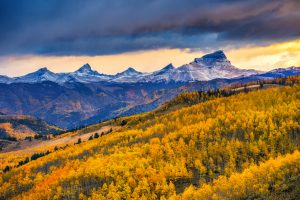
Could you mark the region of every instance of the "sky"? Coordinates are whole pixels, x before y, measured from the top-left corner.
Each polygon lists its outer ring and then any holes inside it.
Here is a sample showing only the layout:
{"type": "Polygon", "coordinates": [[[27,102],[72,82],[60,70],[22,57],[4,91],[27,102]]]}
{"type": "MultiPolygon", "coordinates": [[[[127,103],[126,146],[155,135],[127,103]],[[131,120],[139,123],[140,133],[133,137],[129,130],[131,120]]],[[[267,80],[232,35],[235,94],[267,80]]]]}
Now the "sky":
{"type": "Polygon", "coordinates": [[[251,68],[264,71],[279,67],[300,66],[300,0],[253,0],[249,1],[227,0],[128,0],[49,0],[45,1],[35,0],[2,0],[0,6],[0,74],[12,76],[19,76],[36,70],[41,67],[46,67],[55,72],[66,72],[75,70],[87,62],[99,72],[113,74],[132,67],[140,71],[147,72],[157,70],[172,62],[175,67],[191,62],[195,58],[220,49],[224,50],[228,58],[237,68],[251,68]]]}

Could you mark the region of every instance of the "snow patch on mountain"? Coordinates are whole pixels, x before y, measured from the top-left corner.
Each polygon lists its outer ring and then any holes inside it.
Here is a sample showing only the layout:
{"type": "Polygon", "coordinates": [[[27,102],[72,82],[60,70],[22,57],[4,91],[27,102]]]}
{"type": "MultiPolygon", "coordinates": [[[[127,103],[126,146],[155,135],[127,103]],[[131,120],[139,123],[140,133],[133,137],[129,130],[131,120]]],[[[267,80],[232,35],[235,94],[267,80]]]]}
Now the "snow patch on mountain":
{"type": "Polygon", "coordinates": [[[122,72],[115,74],[117,75],[112,76],[112,77],[111,81],[116,82],[136,82],[139,77],[144,75],[143,74],[142,72],[138,72],[138,71],[131,67],[129,67],[129,68],[122,72]]]}
{"type": "Polygon", "coordinates": [[[45,67],[35,71],[37,72],[30,73],[26,75],[19,77],[14,78],[13,81],[14,82],[32,83],[45,81],[49,81],[56,82],[60,75],[52,72],[50,71],[45,67]]]}
{"type": "Polygon", "coordinates": [[[12,78],[8,77],[9,76],[0,75],[0,83],[9,83],[13,81],[12,78]]]}

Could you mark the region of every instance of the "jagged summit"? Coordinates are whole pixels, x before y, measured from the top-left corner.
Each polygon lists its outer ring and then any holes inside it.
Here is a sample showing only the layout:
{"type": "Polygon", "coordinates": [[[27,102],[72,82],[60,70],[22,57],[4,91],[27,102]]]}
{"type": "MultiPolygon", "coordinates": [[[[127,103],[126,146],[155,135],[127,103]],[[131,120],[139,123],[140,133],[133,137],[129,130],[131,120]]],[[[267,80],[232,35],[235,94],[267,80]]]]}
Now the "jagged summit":
{"type": "Polygon", "coordinates": [[[169,64],[160,70],[159,70],[153,73],[156,75],[160,75],[165,74],[174,69],[175,69],[175,68],[171,62],[170,64],[169,64]]]}
{"type": "Polygon", "coordinates": [[[212,53],[208,54],[207,54],[203,56],[200,58],[195,58],[194,62],[199,63],[203,63],[207,65],[212,65],[218,62],[227,62],[231,63],[230,62],[227,58],[225,54],[222,50],[219,50],[212,53]]]}
{"type": "Polygon", "coordinates": [[[53,81],[53,82],[57,81],[57,79],[59,75],[53,72],[52,72],[45,67],[43,67],[34,72],[30,73],[20,77],[13,78],[8,82],[23,82],[32,83],[44,81],[53,81]]]}
{"type": "Polygon", "coordinates": [[[47,67],[43,67],[39,69],[38,68],[37,72],[50,72],[47,67]]]}
{"type": "Polygon", "coordinates": [[[43,67],[39,69],[34,72],[30,73],[24,76],[32,75],[39,76],[39,75],[50,74],[54,74],[54,72],[51,72],[47,67],[43,67]]]}
{"type": "Polygon", "coordinates": [[[137,73],[142,73],[140,72],[139,72],[133,68],[131,67],[128,68],[128,69],[123,72],[137,73]]]}
{"type": "Polygon", "coordinates": [[[28,76],[41,76],[47,74],[51,74],[51,75],[55,74],[55,73],[51,71],[46,67],[43,67],[34,72],[28,74],[23,77],[28,76]]]}
{"type": "Polygon", "coordinates": [[[93,72],[92,68],[91,67],[91,66],[87,63],[85,64],[77,70],[75,72],[85,73],[86,72],[93,72]]]}
{"type": "Polygon", "coordinates": [[[204,59],[213,59],[218,60],[223,59],[227,59],[226,55],[225,55],[224,51],[220,50],[214,52],[213,53],[207,54],[202,57],[204,59]]]}
{"type": "Polygon", "coordinates": [[[122,72],[118,73],[115,75],[116,77],[125,76],[132,76],[141,74],[143,73],[139,72],[133,68],[131,67],[129,67],[129,68],[122,72]]]}
{"type": "Polygon", "coordinates": [[[79,76],[98,76],[102,75],[100,74],[95,70],[94,71],[88,63],[86,64],[85,64],[73,73],[79,76]]]}
{"type": "Polygon", "coordinates": [[[163,70],[167,70],[174,69],[175,68],[171,62],[170,64],[169,64],[162,69],[163,70]]]}

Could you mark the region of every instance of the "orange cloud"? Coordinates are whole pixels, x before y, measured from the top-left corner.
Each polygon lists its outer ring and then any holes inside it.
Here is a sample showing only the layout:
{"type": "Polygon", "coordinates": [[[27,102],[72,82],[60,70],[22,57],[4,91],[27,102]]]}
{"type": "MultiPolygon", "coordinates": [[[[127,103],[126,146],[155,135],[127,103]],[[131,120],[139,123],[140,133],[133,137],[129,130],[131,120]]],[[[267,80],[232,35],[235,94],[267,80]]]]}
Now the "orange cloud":
{"type": "Polygon", "coordinates": [[[284,67],[296,66],[300,66],[300,40],[292,41],[274,44],[268,46],[258,47],[254,47],[235,49],[228,51],[227,54],[229,58],[235,66],[242,68],[254,68],[260,70],[270,70],[275,68],[284,67]]]}

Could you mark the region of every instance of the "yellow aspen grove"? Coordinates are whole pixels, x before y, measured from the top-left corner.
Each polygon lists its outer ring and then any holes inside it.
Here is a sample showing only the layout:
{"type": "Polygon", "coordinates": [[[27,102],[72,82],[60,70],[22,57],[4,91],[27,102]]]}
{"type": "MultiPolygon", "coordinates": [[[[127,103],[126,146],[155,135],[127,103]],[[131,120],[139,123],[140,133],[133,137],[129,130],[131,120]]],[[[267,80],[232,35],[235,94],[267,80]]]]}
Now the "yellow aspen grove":
{"type": "Polygon", "coordinates": [[[107,199],[276,199],[292,199],[300,193],[300,155],[299,151],[300,143],[300,86],[296,84],[292,86],[285,86],[223,96],[219,93],[209,96],[199,93],[188,93],[181,95],[155,111],[126,117],[105,122],[111,126],[122,123],[120,127],[93,139],[80,135],[80,142],[70,144],[62,148],[52,146],[34,150],[33,153],[20,151],[17,158],[9,153],[0,154],[1,159],[5,165],[0,175],[0,199],[107,199]],[[174,107],[177,102],[179,107],[169,110],[164,106],[174,107]],[[18,162],[25,161],[28,156],[27,161],[18,166],[18,162]],[[191,102],[196,105],[187,106],[191,102]]]}

